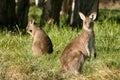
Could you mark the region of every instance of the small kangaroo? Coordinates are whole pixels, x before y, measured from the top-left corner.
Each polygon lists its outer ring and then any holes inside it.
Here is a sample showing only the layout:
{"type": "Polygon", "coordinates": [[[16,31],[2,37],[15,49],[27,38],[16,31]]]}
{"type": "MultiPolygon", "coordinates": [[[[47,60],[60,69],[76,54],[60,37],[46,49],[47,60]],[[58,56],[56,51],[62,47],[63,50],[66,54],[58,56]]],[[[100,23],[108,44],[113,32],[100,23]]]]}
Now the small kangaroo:
{"type": "Polygon", "coordinates": [[[33,38],[32,50],[35,55],[40,54],[49,54],[53,52],[53,46],[51,41],[49,37],[42,29],[43,28],[41,28],[36,24],[35,24],[34,20],[31,20],[28,24],[26,28],[26,30],[33,38]]]}
{"type": "MultiPolygon", "coordinates": [[[[86,58],[91,56],[91,52],[92,48],[95,48],[94,43],[94,36],[95,38],[93,28],[93,22],[96,18],[97,14],[96,12],[91,13],[89,16],[84,16],[84,14],[80,12],[79,13],[80,18],[83,20],[83,27],[82,32],[79,36],[66,46],[66,47],[63,52],[61,56],[61,60],[60,58],[62,71],[64,73],[69,72],[67,73],[76,74],[81,73],[82,69],[82,67],[86,58]]],[[[96,52],[96,49],[95,50],[96,52]]]]}

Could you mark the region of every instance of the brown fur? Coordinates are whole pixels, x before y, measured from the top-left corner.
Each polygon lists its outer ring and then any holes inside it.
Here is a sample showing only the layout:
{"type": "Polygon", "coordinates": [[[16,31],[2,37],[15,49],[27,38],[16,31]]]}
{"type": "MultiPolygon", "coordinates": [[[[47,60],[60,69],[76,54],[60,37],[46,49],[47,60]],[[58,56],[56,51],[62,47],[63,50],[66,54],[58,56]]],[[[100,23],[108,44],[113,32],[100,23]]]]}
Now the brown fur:
{"type": "Polygon", "coordinates": [[[81,35],[80,35],[70,43],[67,45],[62,54],[61,57],[62,71],[65,72],[71,73],[73,74],[80,73],[82,71],[82,67],[86,58],[89,57],[90,57],[92,48],[94,44],[94,38],[93,23],[93,19],[94,21],[96,17],[96,13],[92,13],[89,17],[85,17],[82,13],[79,13],[80,16],[83,21],[83,29],[81,35]]]}
{"type": "Polygon", "coordinates": [[[51,41],[48,35],[37,25],[33,22],[31,22],[27,25],[26,29],[29,34],[32,35],[33,39],[32,49],[34,54],[36,55],[37,54],[41,54],[39,53],[46,54],[48,53],[49,54],[53,52],[53,46],[51,41]]]}

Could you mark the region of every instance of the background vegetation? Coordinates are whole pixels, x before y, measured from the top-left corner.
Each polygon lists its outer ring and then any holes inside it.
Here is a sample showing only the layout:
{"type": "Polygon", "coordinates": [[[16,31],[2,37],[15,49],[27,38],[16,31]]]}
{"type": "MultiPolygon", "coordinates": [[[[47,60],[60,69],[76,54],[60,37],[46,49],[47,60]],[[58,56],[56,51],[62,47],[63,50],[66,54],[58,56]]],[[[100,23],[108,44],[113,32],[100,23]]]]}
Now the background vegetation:
{"type": "MultiPolygon", "coordinates": [[[[102,9],[99,13],[99,17],[97,21],[95,21],[95,26],[94,28],[96,36],[97,57],[95,60],[92,55],[91,59],[86,60],[85,65],[84,63],[83,73],[77,76],[73,76],[65,78],[63,78],[60,72],[60,57],[62,52],[66,45],[81,33],[81,29],[79,28],[72,28],[68,26],[70,25],[64,25],[65,21],[66,21],[66,17],[61,17],[61,22],[59,27],[55,25],[48,25],[46,24],[43,28],[52,40],[54,46],[54,50],[53,54],[49,55],[32,56],[32,52],[31,47],[32,43],[32,39],[30,35],[28,34],[21,34],[21,33],[17,27],[16,29],[18,30],[18,34],[17,34],[6,29],[0,31],[0,80],[120,80],[120,14],[120,10],[109,10],[102,9]]],[[[34,14],[36,22],[39,23],[39,17],[41,13],[40,9],[34,6],[33,5],[30,9],[29,14],[34,14]]]]}

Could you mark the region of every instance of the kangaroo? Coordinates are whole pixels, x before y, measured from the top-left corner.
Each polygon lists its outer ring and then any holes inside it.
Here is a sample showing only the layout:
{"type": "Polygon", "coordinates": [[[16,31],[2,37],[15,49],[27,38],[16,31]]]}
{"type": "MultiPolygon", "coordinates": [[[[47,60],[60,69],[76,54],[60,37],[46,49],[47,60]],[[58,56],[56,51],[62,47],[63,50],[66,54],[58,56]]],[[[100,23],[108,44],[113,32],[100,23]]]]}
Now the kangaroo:
{"type": "Polygon", "coordinates": [[[53,52],[53,46],[51,41],[49,37],[42,28],[41,28],[36,24],[35,24],[34,20],[31,20],[28,24],[26,28],[26,30],[33,38],[32,50],[35,55],[40,54],[49,54],[53,52]]]}
{"type": "Polygon", "coordinates": [[[83,20],[83,25],[82,32],[79,36],[66,46],[62,54],[60,59],[62,71],[63,73],[67,73],[65,72],[72,74],[77,74],[82,72],[82,68],[85,60],[86,58],[91,56],[91,51],[94,44],[94,36],[95,38],[93,28],[93,22],[96,18],[97,14],[96,12],[91,13],[89,16],[84,16],[84,14],[80,12],[79,13],[80,18],[83,20]]]}

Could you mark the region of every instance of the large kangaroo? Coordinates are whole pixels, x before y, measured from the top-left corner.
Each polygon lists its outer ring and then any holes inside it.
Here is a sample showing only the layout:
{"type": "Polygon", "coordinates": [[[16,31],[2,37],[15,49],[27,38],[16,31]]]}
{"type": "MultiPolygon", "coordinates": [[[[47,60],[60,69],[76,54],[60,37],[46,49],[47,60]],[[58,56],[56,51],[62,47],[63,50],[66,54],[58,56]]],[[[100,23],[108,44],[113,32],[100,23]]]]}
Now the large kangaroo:
{"type": "Polygon", "coordinates": [[[34,54],[36,55],[39,54],[47,54],[48,53],[49,54],[53,52],[53,46],[51,41],[49,37],[42,29],[43,28],[41,28],[33,22],[35,21],[33,20],[31,20],[28,24],[26,28],[26,30],[31,36],[32,34],[33,40],[32,49],[34,54]]]}
{"type": "Polygon", "coordinates": [[[90,16],[86,17],[88,16],[84,16],[84,14],[80,12],[79,13],[80,18],[83,20],[83,27],[81,35],[80,35],[70,43],[67,45],[62,54],[61,57],[62,72],[66,72],[74,74],[77,74],[81,72],[82,71],[82,67],[86,58],[91,56],[91,53],[93,47],[96,54],[96,51],[94,43],[94,36],[95,38],[93,28],[93,22],[96,18],[97,13],[95,12],[91,13],[90,16]]]}

